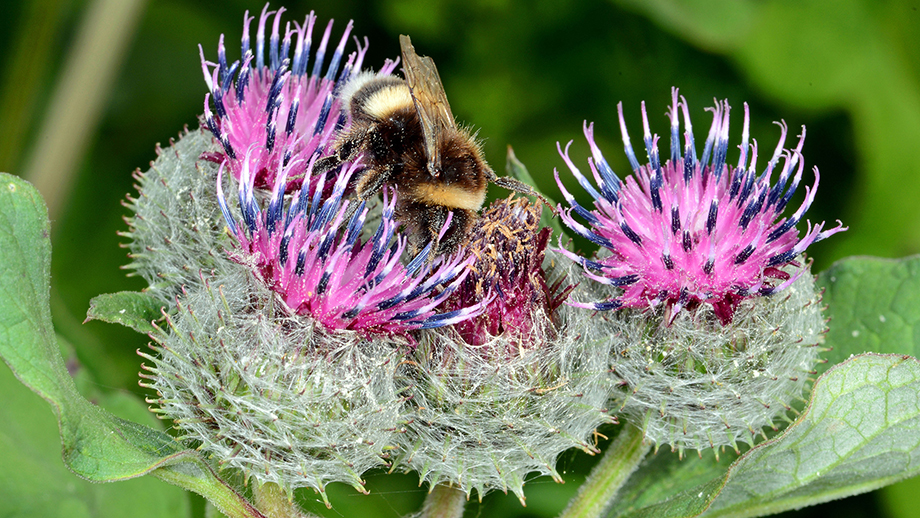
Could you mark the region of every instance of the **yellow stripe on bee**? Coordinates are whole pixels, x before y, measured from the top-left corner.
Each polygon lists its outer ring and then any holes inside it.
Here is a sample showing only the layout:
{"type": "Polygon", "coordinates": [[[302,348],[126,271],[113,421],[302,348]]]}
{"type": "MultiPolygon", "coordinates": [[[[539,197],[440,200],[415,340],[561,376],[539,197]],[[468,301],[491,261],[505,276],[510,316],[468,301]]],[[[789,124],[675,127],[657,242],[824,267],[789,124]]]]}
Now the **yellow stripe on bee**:
{"type": "Polygon", "coordinates": [[[381,89],[373,93],[366,101],[363,107],[364,111],[369,115],[378,119],[384,119],[391,115],[395,111],[409,107],[415,107],[408,86],[404,85],[392,85],[381,89]]]}
{"type": "Polygon", "coordinates": [[[450,208],[456,208],[477,211],[481,208],[484,202],[486,194],[486,190],[474,191],[455,186],[447,185],[425,184],[419,184],[414,187],[414,192],[415,198],[429,204],[438,205],[450,208]]]}

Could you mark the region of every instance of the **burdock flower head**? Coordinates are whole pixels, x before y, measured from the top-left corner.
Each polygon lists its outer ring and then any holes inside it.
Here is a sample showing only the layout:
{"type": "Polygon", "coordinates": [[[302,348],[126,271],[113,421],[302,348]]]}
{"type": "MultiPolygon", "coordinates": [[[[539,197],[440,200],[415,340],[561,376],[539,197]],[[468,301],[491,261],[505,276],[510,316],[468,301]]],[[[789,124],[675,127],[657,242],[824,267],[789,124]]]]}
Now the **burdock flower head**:
{"type": "MultiPolygon", "coordinates": [[[[349,54],[343,69],[339,71],[352,24],[348,24],[326,67],[325,60],[333,22],[328,23],[315,55],[311,56],[312,34],[317,19],[311,12],[301,24],[287,22],[281,33],[281,17],[285,8],[269,12],[267,3],[259,17],[255,53],[251,50],[249,28],[254,18],[245,13],[241,53],[242,59],[228,64],[222,35],[218,47],[218,60],[217,64],[206,61],[201,49],[202,68],[210,94],[205,99],[205,119],[207,126],[223,147],[223,152],[211,156],[217,162],[227,161],[234,178],[239,179],[244,166],[243,159],[249,152],[255,166],[251,172],[256,187],[272,190],[280,165],[299,163],[301,168],[289,175],[288,180],[295,187],[303,180],[305,167],[315,158],[332,152],[329,143],[348,121],[340,100],[336,95],[343,84],[359,72],[367,49],[366,38],[363,46],[356,40],[358,50],[349,54]],[[266,25],[271,22],[271,30],[266,57],[266,25]],[[216,116],[212,112],[210,106],[212,99],[216,116]]],[[[396,66],[389,59],[380,72],[388,75],[396,66]]]]}
{"type": "Polygon", "coordinates": [[[395,465],[416,471],[429,485],[445,484],[457,487],[468,494],[475,489],[480,496],[491,490],[512,491],[523,500],[523,484],[530,473],[548,474],[561,481],[554,465],[559,454],[572,446],[591,453],[597,451],[590,435],[599,425],[615,421],[607,411],[607,342],[598,338],[585,339],[586,328],[591,326],[590,313],[562,304],[569,291],[570,269],[557,263],[559,256],[546,250],[550,232],[539,225],[540,208],[523,199],[497,201],[482,215],[466,246],[476,258],[469,274],[445,303],[445,309],[462,308],[482,299],[486,304],[481,314],[447,328],[433,329],[420,334],[419,345],[399,369],[397,382],[408,401],[402,432],[395,437],[400,447],[395,465]]]}
{"type": "Polygon", "coordinates": [[[232,214],[218,185],[218,200],[227,222],[243,253],[236,256],[240,262],[249,266],[260,281],[277,293],[290,313],[309,316],[329,330],[352,330],[363,334],[382,333],[406,335],[412,330],[439,327],[463,321],[480,312],[484,302],[479,300],[440,314],[435,310],[466,276],[473,259],[459,254],[428,261],[430,244],[405,265],[400,261],[407,246],[407,236],[394,235],[398,225],[394,218],[396,191],[385,192],[381,220],[371,240],[361,237],[369,211],[364,202],[351,212],[343,194],[353,173],[361,167],[359,162],[352,163],[338,175],[330,196],[323,199],[327,174],[320,175],[312,193],[309,188],[312,182],[304,182],[285,210],[285,196],[288,172],[296,163],[279,168],[278,179],[266,209],[261,209],[253,193],[254,176],[248,167],[253,160],[248,153],[243,163],[239,185],[240,225],[232,214]]]}
{"type": "Polygon", "coordinates": [[[586,275],[599,283],[589,283],[586,290],[607,300],[575,304],[594,310],[612,310],[597,315],[604,324],[587,331],[603,333],[609,343],[613,406],[643,428],[649,440],[678,450],[730,446],[737,450],[739,441],[753,443],[766,425],[775,429],[777,420],[784,420],[813,372],[825,326],[811,274],[796,258],[812,243],[845,229],[841,226],[823,231],[823,223],[812,226],[800,237],[796,227],[814,199],[818,183],[818,170],[801,206],[788,218],[782,214],[799,184],[805,167],[801,153],[805,129],[794,150],[784,149],[787,127],[782,123],[780,140],[763,171],[757,172],[757,144],[750,141],[747,105],[737,167],[727,165],[729,104],[719,101],[713,109],[714,119],[700,160],[697,156],[687,105],[674,89],[671,97],[671,159],[662,165],[643,105],[644,141],[650,163],[640,166],[631,146],[620,107],[620,126],[633,174],[622,181],[612,171],[594,140],[592,124],[584,129],[593,156],[588,161],[599,190],[578,170],[566,152],[559,151],[571,171],[594,199],[593,211],[580,206],[555,175],[571,208],[562,212],[563,221],[573,230],[604,248],[593,261],[564,250],[560,251],[586,268],[586,275]],[[680,147],[678,111],[684,113],[684,146],[680,147]],[[574,214],[587,221],[587,227],[576,220],[574,214]]]}
{"type": "Polygon", "coordinates": [[[623,143],[634,174],[621,181],[611,169],[594,140],[592,123],[583,129],[593,156],[588,161],[599,190],[583,175],[568,156],[568,147],[560,153],[581,186],[594,198],[594,210],[588,210],[577,203],[556,174],[557,182],[571,208],[562,211],[562,219],[570,229],[608,250],[608,256],[592,261],[563,250],[568,256],[594,271],[587,274],[596,281],[624,289],[605,302],[587,303],[582,306],[605,311],[622,307],[643,308],[665,303],[672,319],[682,309],[708,302],[723,325],[729,323],[742,299],[779,292],[794,281],[782,267],[790,264],[813,243],[845,229],[842,225],[823,231],[824,223],[811,225],[801,238],[796,227],[814,200],[819,180],[818,169],[814,168],[815,182],[806,192],[802,205],[788,218],[782,214],[799,185],[805,168],[801,153],[805,137],[804,127],[795,149],[784,149],[787,127],[782,122],[780,140],[763,171],[757,173],[758,143],[749,141],[749,111],[746,103],[740,158],[735,168],[727,163],[730,106],[725,100],[711,109],[715,117],[704,146],[702,158],[698,159],[686,100],[674,88],[669,113],[671,123],[670,160],[661,165],[657,145],[658,136],[652,136],[643,102],[644,141],[649,163],[640,165],[631,145],[623,117],[622,104],[618,105],[623,143]],[[683,148],[680,144],[678,111],[682,111],[685,128],[683,148]],[[588,222],[587,228],[573,217],[573,212],[588,222]]]}

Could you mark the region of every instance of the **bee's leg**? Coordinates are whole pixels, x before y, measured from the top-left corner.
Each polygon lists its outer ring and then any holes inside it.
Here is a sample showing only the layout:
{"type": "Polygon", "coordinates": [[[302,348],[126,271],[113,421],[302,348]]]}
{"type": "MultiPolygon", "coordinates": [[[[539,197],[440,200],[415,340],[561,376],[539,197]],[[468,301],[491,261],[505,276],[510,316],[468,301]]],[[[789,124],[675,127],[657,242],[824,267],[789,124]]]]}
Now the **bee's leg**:
{"type": "Polygon", "coordinates": [[[343,161],[337,153],[318,160],[313,164],[312,175],[320,175],[332,170],[341,165],[343,161]]]}
{"type": "Polygon", "coordinates": [[[556,215],[555,209],[543,195],[538,192],[531,186],[517,179],[506,177],[499,177],[489,170],[490,177],[489,180],[499,186],[504,188],[521,194],[533,196],[538,199],[556,215]]]}
{"type": "Polygon", "coordinates": [[[361,174],[355,185],[355,191],[360,199],[366,200],[378,193],[389,180],[392,174],[393,170],[391,165],[365,169],[361,174]]]}
{"type": "Polygon", "coordinates": [[[331,155],[320,159],[315,162],[311,173],[315,175],[323,174],[340,166],[345,162],[354,159],[361,149],[366,137],[366,132],[361,132],[350,136],[339,143],[334,153],[331,155]]]}
{"type": "MultiPolygon", "coordinates": [[[[422,248],[430,243],[431,248],[428,254],[428,262],[433,261],[436,257],[442,253],[443,245],[438,239],[439,233],[446,219],[446,211],[441,212],[442,207],[428,207],[426,218],[425,226],[420,234],[425,236],[423,242],[420,242],[419,247],[422,248]]],[[[446,249],[444,253],[450,253],[446,249]]]]}

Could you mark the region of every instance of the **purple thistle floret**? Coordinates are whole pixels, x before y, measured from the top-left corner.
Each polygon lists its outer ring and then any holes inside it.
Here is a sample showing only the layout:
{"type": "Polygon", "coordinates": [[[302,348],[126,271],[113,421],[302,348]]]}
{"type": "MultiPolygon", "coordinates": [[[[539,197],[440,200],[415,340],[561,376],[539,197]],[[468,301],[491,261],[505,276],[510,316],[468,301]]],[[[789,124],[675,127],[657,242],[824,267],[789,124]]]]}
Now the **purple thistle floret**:
{"type": "MultiPolygon", "coordinates": [[[[339,89],[359,72],[368,46],[366,37],[363,45],[355,38],[358,50],[348,55],[344,67],[339,71],[344,51],[353,24],[349,22],[323,74],[327,47],[332,32],[333,20],[327,24],[309,72],[308,66],[316,17],[311,11],[302,24],[287,22],[281,39],[280,25],[284,7],[270,12],[266,3],[259,18],[255,53],[250,47],[249,27],[254,18],[245,12],[241,54],[243,58],[228,65],[223,34],[218,44],[218,63],[205,61],[203,49],[199,46],[204,77],[210,92],[204,99],[204,116],[207,126],[223,147],[223,152],[206,157],[218,163],[227,162],[232,175],[239,180],[243,166],[242,159],[253,144],[259,146],[252,154],[254,161],[254,186],[270,190],[274,189],[279,164],[298,163],[304,168],[312,158],[330,154],[332,150],[328,143],[348,124],[347,115],[336,96],[339,89]],[[266,61],[265,28],[274,14],[266,61]],[[210,108],[212,98],[216,117],[210,108]]],[[[290,188],[298,187],[304,176],[304,171],[298,170],[289,175],[290,188]]],[[[380,73],[389,74],[396,64],[388,59],[380,73]]]]}
{"type": "Polygon", "coordinates": [[[322,198],[327,175],[319,175],[316,182],[303,182],[298,194],[293,196],[286,210],[284,201],[288,174],[297,164],[279,168],[277,182],[266,210],[261,209],[253,194],[254,182],[251,166],[256,160],[251,148],[244,158],[239,185],[241,224],[232,216],[222,191],[223,164],[218,173],[218,201],[227,223],[243,254],[231,254],[235,260],[252,268],[258,278],[279,295],[292,314],[307,315],[330,330],[353,330],[365,335],[380,333],[405,335],[413,330],[451,325],[478,315],[482,310],[482,302],[443,313],[434,311],[466,277],[473,259],[459,254],[428,261],[430,245],[422,250],[406,266],[399,262],[409,240],[396,232],[398,223],[394,219],[396,192],[384,191],[382,220],[371,240],[363,241],[361,235],[369,211],[364,202],[349,216],[349,201],[342,198],[351,176],[362,167],[359,162],[351,163],[338,175],[330,197],[322,198]],[[316,183],[311,194],[310,183],[316,183]]]}
{"type": "Polygon", "coordinates": [[[746,103],[740,157],[736,168],[727,164],[730,105],[724,100],[711,109],[715,117],[704,146],[701,161],[697,157],[687,102],[674,88],[668,116],[671,122],[670,159],[661,165],[657,146],[658,136],[651,135],[644,102],[642,113],[648,164],[640,165],[631,145],[623,117],[622,102],[617,107],[625,151],[634,172],[622,182],[611,169],[594,140],[592,124],[585,124],[584,132],[593,156],[587,160],[599,190],[581,173],[568,156],[569,145],[559,151],[577,181],[594,199],[594,209],[590,211],[578,204],[555,173],[556,180],[570,208],[560,211],[565,224],[579,235],[611,251],[609,256],[592,261],[565,250],[559,251],[585,266],[587,276],[606,285],[622,288],[622,292],[606,301],[574,305],[599,310],[653,307],[664,302],[670,313],[669,322],[683,309],[709,302],[723,325],[730,322],[739,303],[746,298],[773,294],[788,287],[795,279],[780,268],[790,264],[813,243],[847,229],[839,222],[834,229],[822,230],[825,224],[810,225],[801,239],[796,227],[814,200],[819,181],[818,168],[814,168],[815,181],[811,187],[806,186],[804,202],[789,218],[781,215],[798,187],[804,170],[803,150],[805,127],[794,150],[783,148],[788,131],[785,122],[780,122],[781,137],[763,172],[756,173],[757,143],[749,138],[749,111],[746,103]],[[683,149],[679,137],[679,108],[682,113],[685,127],[683,149]],[[586,227],[573,217],[573,212],[588,222],[586,227]],[[779,175],[776,184],[770,185],[775,169],[779,175]]]}

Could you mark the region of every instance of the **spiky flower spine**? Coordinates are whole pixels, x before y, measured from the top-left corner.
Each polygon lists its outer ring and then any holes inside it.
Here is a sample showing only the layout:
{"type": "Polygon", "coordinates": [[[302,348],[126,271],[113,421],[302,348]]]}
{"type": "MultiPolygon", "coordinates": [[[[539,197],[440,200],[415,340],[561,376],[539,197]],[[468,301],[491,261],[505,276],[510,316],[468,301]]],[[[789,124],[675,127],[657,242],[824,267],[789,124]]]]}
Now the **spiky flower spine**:
{"type": "Polygon", "coordinates": [[[289,495],[298,487],[312,487],[326,501],[325,486],[331,482],[344,482],[364,492],[362,474],[368,469],[385,464],[386,451],[400,415],[404,397],[397,393],[393,375],[402,358],[403,341],[393,342],[381,336],[369,341],[352,331],[329,332],[312,320],[290,315],[279,304],[275,293],[253,280],[248,268],[232,263],[217,276],[208,278],[176,299],[175,312],[166,317],[168,325],[154,335],[153,354],[143,354],[151,363],[145,366],[146,385],[158,393],[150,402],[161,417],[174,420],[181,440],[196,444],[222,468],[235,469],[259,484],[273,482],[289,495]]]}
{"type": "Polygon", "coordinates": [[[568,157],[568,148],[559,151],[573,175],[594,200],[594,210],[589,211],[577,203],[556,174],[557,182],[571,208],[560,211],[563,220],[572,230],[609,251],[605,257],[592,261],[562,249],[563,253],[593,271],[586,274],[596,281],[623,289],[604,302],[579,304],[592,309],[645,308],[665,304],[672,318],[682,309],[710,303],[722,324],[728,324],[742,299],[776,294],[794,282],[781,268],[790,264],[813,243],[846,229],[841,225],[823,232],[824,222],[811,227],[800,240],[797,226],[815,198],[819,181],[818,169],[814,168],[815,182],[806,192],[804,202],[789,218],[782,215],[802,179],[805,164],[801,154],[805,136],[804,127],[797,146],[791,150],[783,148],[788,130],[783,122],[780,139],[764,170],[757,173],[758,143],[749,141],[749,111],[746,104],[740,157],[736,168],[727,163],[730,106],[725,100],[711,109],[715,117],[705,143],[702,158],[698,161],[687,103],[674,88],[672,94],[670,144],[670,160],[661,165],[656,137],[651,134],[644,103],[642,107],[645,146],[650,163],[640,165],[631,145],[623,117],[622,104],[618,105],[624,147],[634,173],[621,182],[607,163],[593,138],[593,123],[583,129],[593,155],[589,162],[599,192],[568,157]],[[683,111],[685,146],[681,148],[679,133],[679,111],[683,111]],[[587,228],[573,217],[573,212],[589,223],[587,228]],[[777,184],[770,185],[774,171],[778,174],[777,184]]]}
{"type": "MultiPolygon", "coordinates": [[[[218,41],[218,63],[207,62],[200,49],[203,74],[210,93],[205,97],[204,118],[207,126],[222,146],[222,151],[209,155],[216,163],[226,162],[233,176],[240,180],[244,156],[256,164],[251,172],[256,188],[272,190],[275,186],[277,172],[284,166],[296,164],[298,168],[286,178],[292,187],[298,187],[305,176],[310,160],[332,153],[331,141],[347,124],[347,113],[338,94],[343,85],[359,72],[368,46],[366,37],[363,47],[355,38],[358,49],[348,55],[343,68],[339,70],[352,25],[349,21],[324,73],[325,57],[334,22],[328,22],[315,56],[311,56],[312,32],[317,19],[311,12],[302,24],[286,22],[284,33],[280,31],[283,8],[270,12],[266,3],[259,18],[254,53],[250,48],[249,25],[255,19],[245,12],[240,61],[228,63],[223,37],[218,41]],[[266,27],[272,16],[271,33],[266,47],[266,27]],[[308,73],[308,61],[313,58],[312,68],[308,73]],[[216,115],[211,111],[212,101],[216,115]]],[[[380,73],[389,74],[395,67],[395,63],[387,60],[380,73]]]]}
{"type": "Polygon", "coordinates": [[[820,298],[815,289],[814,279],[807,268],[788,266],[783,270],[796,280],[778,295],[743,300],[738,306],[731,324],[722,325],[712,306],[704,303],[694,312],[683,311],[667,325],[664,308],[642,311],[631,309],[597,313],[595,318],[604,323],[588,329],[606,336],[612,345],[610,359],[611,380],[614,384],[612,410],[644,429],[648,439],[659,445],[666,444],[675,450],[716,448],[728,445],[737,451],[739,442],[753,444],[767,427],[774,429],[783,421],[788,421],[794,402],[799,401],[814,372],[826,328],[820,298]]]}
{"type": "Polygon", "coordinates": [[[512,491],[523,501],[523,484],[529,473],[546,474],[562,480],[554,465],[559,453],[574,447],[592,453],[596,450],[589,436],[599,425],[615,421],[605,410],[609,394],[607,382],[607,342],[595,334],[586,341],[584,331],[592,325],[590,313],[558,303],[572,272],[555,266],[559,257],[551,251],[544,262],[546,239],[538,225],[539,211],[522,201],[515,202],[500,201],[485,214],[469,245],[479,260],[456,295],[478,298],[485,295],[489,301],[482,315],[467,321],[468,326],[427,330],[420,335],[418,348],[409,355],[397,374],[402,393],[408,397],[402,432],[395,437],[401,449],[396,466],[416,471],[431,488],[440,483],[455,486],[469,495],[475,489],[480,498],[490,490],[512,491]],[[521,261],[515,266],[508,264],[511,257],[521,261]]]}
{"type": "Polygon", "coordinates": [[[156,148],[158,156],[147,172],[135,172],[137,198],[128,197],[126,205],[133,213],[125,218],[130,230],[121,234],[130,239],[124,246],[128,248],[131,261],[125,268],[144,278],[149,284],[148,292],[160,297],[164,302],[171,302],[182,285],[192,286],[200,283],[200,271],[210,272],[221,269],[232,262],[220,248],[229,241],[214,191],[218,167],[213,163],[199,159],[200,154],[215,150],[211,135],[200,130],[186,131],[176,143],[172,141],[167,149],[156,148]]]}

